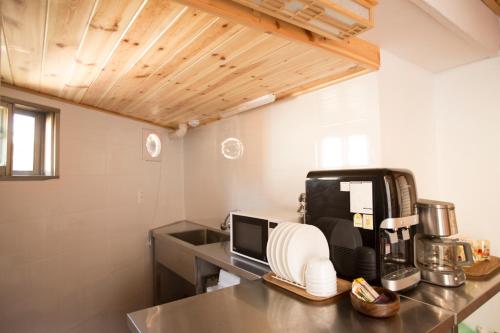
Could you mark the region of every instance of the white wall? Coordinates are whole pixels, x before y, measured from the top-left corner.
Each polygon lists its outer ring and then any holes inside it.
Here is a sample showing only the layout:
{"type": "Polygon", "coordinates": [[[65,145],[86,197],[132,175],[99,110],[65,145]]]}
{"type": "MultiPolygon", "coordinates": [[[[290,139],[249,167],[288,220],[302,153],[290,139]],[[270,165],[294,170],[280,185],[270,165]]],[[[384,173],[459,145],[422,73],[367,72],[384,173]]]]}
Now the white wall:
{"type": "Polygon", "coordinates": [[[412,170],[416,178],[418,195],[421,198],[436,198],[439,192],[437,173],[435,121],[433,113],[433,74],[386,51],[381,52],[381,68],[378,74],[378,83],[380,106],[381,162],[384,166],[389,167],[406,168],[412,170]]]}
{"type": "Polygon", "coordinates": [[[155,128],[147,124],[103,113],[2,87],[0,94],[61,109],[60,179],[41,181],[0,181],[0,332],[127,332],[125,313],[151,305],[152,284],[150,254],[147,244],[148,229],[184,218],[183,183],[183,141],[174,142],[167,140],[164,129],[157,128],[164,134],[164,149],[162,163],[142,161],[142,128],[155,128]],[[144,199],[140,205],[136,199],[139,191],[143,191],[144,199]]]}
{"type": "Polygon", "coordinates": [[[500,199],[500,178],[498,174],[500,167],[500,157],[497,153],[500,140],[500,57],[496,57],[442,73],[436,76],[435,85],[435,112],[437,117],[438,167],[442,197],[455,203],[460,231],[477,239],[491,239],[493,253],[500,254],[500,224],[495,222],[494,210],[500,199]]]}
{"type": "Polygon", "coordinates": [[[371,74],[286,101],[280,102],[190,131],[184,140],[185,162],[185,193],[186,215],[190,219],[215,218],[213,224],[219,223],[230,209],[257,210],[275,209],[280,213],[296,214],[298,195],[305,190],[305,179],[308,171],[316,169],[377,166],[379,162],[379,126],[377,80],[377,74],[371,74]],[[244,154],[240,160],[230,160],[223,157],[220,151],[220,143],[228,137],[237,137],[244,143],[244,154]]]}
{"type": "Polygon", "coordinates": [[[464,39],[474,43],[476,48],[484,48],[491,56],[498,52],[500,41],[500,23],[497,15],[491,10],[481,1],[459,0],[410,0],[432,16],[444,26],[451,30],[459,36],[464,39]]]}
{"type": "Polygon", "coordinates": [[[432,74],[387,52],[382,52],[382,65],[380,71],[351,80],[288,100],[283,101],[190,131],[185,139],[186,217],[199,219],[203,216],[221,219],[231,209],[247,209],[251,210],[272,208],[293,213],[297,206],[298,193],[303,192],[307,172],[311,170],[339,168],[382,167],[406,168],[413,171],[417,180],[419,195],[423,197],[435,197],[438,192],[434,118],[432,114],[432,74]],[[226,160],[220,152],[220,142],[229,137],[238,137],[246,147],[243,156],[240,160],[226,160]]]}
{"type": "MultiPolygon", "coordinates": [[[[500,140],[500,56],[454,69],[436,76],[434,89],[435,95],[435,110],[437,121],[436,129],[438,146],[437,156],[441,198],[455,203],[459,228],[460,232],[474,239],[490,239],[492,253],[500,256],[500,226],[498,222],[496,210],[500,201],[500,157],[498,153],[500,140]]],[[[500,330],[500,322],[497,311],[500,307],[500,296],[498,295],[481,309],[465,321],[474,326],[478,324],[486,328],[500,330]]]]}

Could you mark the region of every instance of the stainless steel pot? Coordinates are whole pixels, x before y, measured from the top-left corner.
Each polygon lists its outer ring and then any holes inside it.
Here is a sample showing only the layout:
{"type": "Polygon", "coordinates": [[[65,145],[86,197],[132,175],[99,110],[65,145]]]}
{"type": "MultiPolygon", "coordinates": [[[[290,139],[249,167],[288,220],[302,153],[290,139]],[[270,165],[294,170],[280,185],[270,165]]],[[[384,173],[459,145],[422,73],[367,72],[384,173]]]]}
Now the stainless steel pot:
{"type": "Polygon", "coordinates": [[[455,212],[455,207],[453,203],[424,199],[419,199],[417,202],[417,206],[420,226],[423,234],[428,235],[444,237],[456,234],[458,233],[455,212]]]}

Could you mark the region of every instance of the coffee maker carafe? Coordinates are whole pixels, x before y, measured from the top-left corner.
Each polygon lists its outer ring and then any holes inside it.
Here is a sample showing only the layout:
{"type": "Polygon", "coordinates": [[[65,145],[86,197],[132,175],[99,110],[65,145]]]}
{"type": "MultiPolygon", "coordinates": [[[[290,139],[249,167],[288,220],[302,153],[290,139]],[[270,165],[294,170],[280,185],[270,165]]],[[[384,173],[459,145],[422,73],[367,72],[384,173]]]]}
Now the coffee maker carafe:
{"type": "Polygon", "coordinates": [[[439,285],[452,287],[462,285],[465,281],[465,274],[461,266],[473,264],[473,259],[472,250],[470,244],[446,237],[448,237],[458,233],[457,229],[454,205],[452,203],[421,199],[417,203],[420,222],[418,228],[418,232],[415,238],[415,262],[417,266],[421,271],[422,280],[428,282],[439,285]]]}

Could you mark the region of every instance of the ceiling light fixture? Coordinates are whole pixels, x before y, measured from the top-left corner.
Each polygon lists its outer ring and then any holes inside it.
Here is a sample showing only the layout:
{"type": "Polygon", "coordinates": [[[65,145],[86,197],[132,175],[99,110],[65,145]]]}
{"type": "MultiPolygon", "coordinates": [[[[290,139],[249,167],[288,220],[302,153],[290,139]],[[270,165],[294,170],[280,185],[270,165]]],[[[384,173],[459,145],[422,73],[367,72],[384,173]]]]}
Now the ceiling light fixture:
{"type": "Polygon", "coordinates": [[[227,118],[252,109],[274,102],[276,99],[276,94],[269,94],[257,98],[247,102],[245,102],[239,105],[229,109],[219,114],[221,118],[227,118]]]}

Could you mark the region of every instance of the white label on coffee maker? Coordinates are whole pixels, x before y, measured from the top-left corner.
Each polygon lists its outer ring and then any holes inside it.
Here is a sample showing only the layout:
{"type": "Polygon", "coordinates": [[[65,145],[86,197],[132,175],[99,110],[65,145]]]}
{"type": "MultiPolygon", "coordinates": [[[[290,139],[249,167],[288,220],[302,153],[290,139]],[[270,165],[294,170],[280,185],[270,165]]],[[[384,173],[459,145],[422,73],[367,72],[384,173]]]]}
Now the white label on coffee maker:
{"type": "Polygon", "coordinates": [[[401,229],[402,235],[402,239],[405,240],[405,241],[410,239],[410,237],[409,230],[407,228],[403,228],[401,229]]]}
{"type": "Polygon", "coordinates": [[[398,236],[397,232],[385,230],[386,234],[389,236],[389,240],[391,244],[399,243],[398,242],[398,236]]]}
{"type": "Polygon", "coordinates": [[[369,214],[373,214],[372,188],[372,181],[360,181],[358,182],[350,182],[350,212],[353,213],[369,214]]]}
{"type": "Polygon", "coordinates": [[[345,192],[349,192],[350,190],[350,182],[340,182],[340,191],[345,192]]]}

